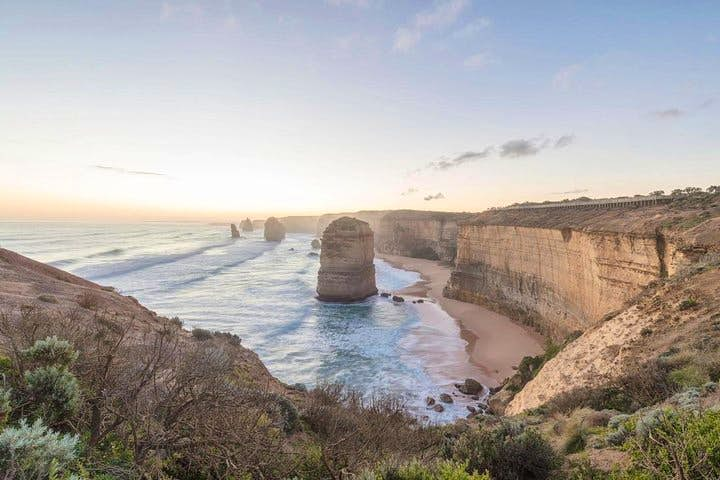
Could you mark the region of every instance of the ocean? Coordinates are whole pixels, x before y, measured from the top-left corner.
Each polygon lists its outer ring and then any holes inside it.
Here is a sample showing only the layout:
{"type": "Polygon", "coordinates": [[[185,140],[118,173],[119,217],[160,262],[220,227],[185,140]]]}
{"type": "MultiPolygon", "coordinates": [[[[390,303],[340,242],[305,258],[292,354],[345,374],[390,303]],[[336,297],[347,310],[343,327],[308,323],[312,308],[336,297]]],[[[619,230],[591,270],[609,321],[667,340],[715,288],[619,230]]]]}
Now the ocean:
{"type": "MultiPolygon", "coordinates": [[[[180,318],[187,329],[196,327],[231,332],[240,336],[243,344],[257,353],[274,376],[289,384],[302,383],[309,387],[324,383],[338,382],[374,395],[393,394],[404,398],[410,410],[440,422],[448,421],[468,414],[462,403],[449,404],[442,414],[426,412],[424,398],[447,391],[447,379],[433,378],[422,357],[413,353],[414,336],[421,330],[432,337],[432,326],[423,325],[417,308],[410,302],[398,304],[378,296],[353,304],[322,303],[314,297],[320,258],[311,255],[311,234],[291,234],[281,243],[263,241],[261,230],[243,234],[244,238],[230,239],[229,226],[191,223],[98,224],[75,222],[0,222],[0,246],[104,285],[114,286],[120,293],[134,296],[147,307],[164,316],[180,318]]],[[[395,291],[419,281],[419,274],[396,268],[376,258],[377,285],[380,291],[395,291]]],[[[464,348],[458,331],[450,342],[458,342],[453,348],[464,348]]],[[[449,335],[446,324],[438,335],[449,335]]]]}

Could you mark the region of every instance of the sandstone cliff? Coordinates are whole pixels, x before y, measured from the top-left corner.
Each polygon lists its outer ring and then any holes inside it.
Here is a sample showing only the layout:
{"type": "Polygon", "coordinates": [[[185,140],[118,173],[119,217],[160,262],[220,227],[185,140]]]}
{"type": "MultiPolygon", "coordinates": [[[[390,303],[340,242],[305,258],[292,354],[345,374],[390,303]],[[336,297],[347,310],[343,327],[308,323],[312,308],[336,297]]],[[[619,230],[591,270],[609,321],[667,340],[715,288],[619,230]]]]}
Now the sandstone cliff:
{"type": "Polygon", "coordinates": [[[286,216],[279,219],[286,229],[287,233],[316,233],[319,216],[286,216]]]}
{"type": "Polygon", "coordinates": [[[620,309],[652,281],[671,275],[706,249],[711,233],[690,238],[687,233],[671,226],[701,222],[709,231],[713,221],[703,209],[660,205],[648,207],[601,210],[524,210],[488,212],[460,225],[458,236],[458,252],[455,269],[444,292],[447,297],[465,301],[485,304],[532,324],[555,338],[561,338],[574,331],[584,331],[596,324],[608,313],[620,309]]]}
{"type": "Polygon", "coordinates": [[[351,216],[367,222],[375,233],[375,245],[378,252],[382,253],[446,261],[450,262],[455,260],[456,248],[457,222],[471,218],[470,214],[462,213],[404,210],[390,210],[388,211],[365,211],[343,214],[329,214],[321,216],[318,221],[318,233],[322,232],[333,220],[345,216],[351,216]]]}
{"type": "Polygon", "coordinates": [[[273,217],[269,217],[265,222],[264,227],[264,237],[266,241],[280,241],[284,239],[286,235],[286,231],[284,226],[277,218],[273,217]]]}
{"type": "Polygon", "coordinates": [[[330,223],[323,233],[317,289],[319,299],[327,301],[356,301],[377,294],[375,280],[373,232],[367,223],[357,219],[348,217],[343,217],[330,223]]]}

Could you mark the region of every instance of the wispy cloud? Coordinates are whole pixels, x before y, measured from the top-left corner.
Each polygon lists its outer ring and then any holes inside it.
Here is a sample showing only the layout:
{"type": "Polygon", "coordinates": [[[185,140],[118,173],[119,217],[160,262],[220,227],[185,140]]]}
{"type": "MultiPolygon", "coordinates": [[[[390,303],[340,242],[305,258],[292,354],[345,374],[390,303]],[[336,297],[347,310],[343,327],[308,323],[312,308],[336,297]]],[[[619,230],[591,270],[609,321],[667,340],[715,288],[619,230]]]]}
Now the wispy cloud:
{"type": "Polygon", "coordinates": [[[116,167],[101,165],[92,165],[93,168],[111,172],[115,173],[131,175],[148,176],[167,176],[167,174],[148,171],[130,170],[124,168],[116,167]]]}
{"type": "Polygon", "coordinates": [[[554,146],[557,149],[566,147],[570,145],[574,142],[576,136],[572,135],[563,135],[556,140],[554,146]]]}
{"type": "Polygon", "coordinates": [[[463,164],[487,158],[493,153],[493,147],[487,147],[481,151],[468,151],[451,158],[442,158],[439,160],[429,163],[427,167],[437,170],[447,170],[451,168],[459,166],[463,164]]]}
{"type": "Polygon", "coordinates": [[[715,104],[715,99],[713,98],[709,98],[702,102],[698,105],[698,109],[704,109],[709,108],[715,104]]]}
{"type": "Polygon", "coordinates": [[[426,201],[429,201],[441,199],[445,199],[445,196],[440,192],[434,195],[428,195],[424,197],[425,202],[426,201]]]}
{"type": "Polygon", "coordinates": [[[483,17],[479,17],[460,28],[452,33],[452,38],[463,39],[471,38],[476,35],[481,31],[486,29],[491,26],[491,22],[489,18],[483,17]]]}
{"type": "Polygon", "coordinates": [[[514,139],[506,142],[500,146],[500,157],[514,158],[535,155],[545,148],[546,148],[549,142],[545,139],[514,139]]]}
{"type": "Polygon", "coordinates": [[[421,40],[426,31],[445,28],[455,23],[461,14],[469,5],[469,0],[446,0],[435,5],[434,8],[417,13],[409,25],[403,26],[397,29],[395,33],[394,39],[393,50],[400,52],[407,52],[417,45],[421,40]]]}
{"type": "Polygon", "coordinates": [[[680,117],[686,114],[685,111],[678,108],[670,108],[668,109],[660,110],[651,112],[650,115],[656,118],[663,119],[672,119],[680,117]]]}
{"type": "Polygon", "coordinates": [[[577,189],[575,190],[566,191],[560,192],[553,192],[550,194],[555,195],[561,195],[576,194],[585,193],[589,191],[589,189],[577,189]]]}
{"type": "Polygon", "coordinates": [[[553,80],[553,86],[558,89],[562,90],[566,90],[570,88],[573,84],[577,75],[582,69],[582,64],[573,64],[565,67],[560,70],[554,75],[553,80]]]}
{"type": "Polygon", "coordinates": [[[418,189],[413,187],[411,187],[409,188],[400,194],[402,196],[406,196],[411,195],[418,192],[418,189]]]}
{"type": "Polygon", "coordinates": [[[366,8],[370,6],[371,0],[325,0],[325,4],[326,3],[333,6],[349,6],[362,8],[366,8]]]}
{"type": "Polygon", "coordinates": [[[463,66],[469,69],[481,69],[492,63],[492,57],[487,53],[482,52],[468,57],[463,61],[463,66]]]}

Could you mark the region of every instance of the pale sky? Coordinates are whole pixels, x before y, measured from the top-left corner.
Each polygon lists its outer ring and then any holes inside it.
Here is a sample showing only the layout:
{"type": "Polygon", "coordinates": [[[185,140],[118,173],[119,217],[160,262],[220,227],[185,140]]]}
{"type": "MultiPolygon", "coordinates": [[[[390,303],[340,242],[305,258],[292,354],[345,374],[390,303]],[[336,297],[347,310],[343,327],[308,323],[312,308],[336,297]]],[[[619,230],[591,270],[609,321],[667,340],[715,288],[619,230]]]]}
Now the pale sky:
{"type": "Polygon", "coordinates": [[[601,197],[720,183],[720,4],[716,1],[498,1],[462,0],[412,1],[393,0],[215,1],[0,1],[0,218],[223,219],[390,208],[476,211],[526,200],[556,200],[583,195],[601,197]]]}

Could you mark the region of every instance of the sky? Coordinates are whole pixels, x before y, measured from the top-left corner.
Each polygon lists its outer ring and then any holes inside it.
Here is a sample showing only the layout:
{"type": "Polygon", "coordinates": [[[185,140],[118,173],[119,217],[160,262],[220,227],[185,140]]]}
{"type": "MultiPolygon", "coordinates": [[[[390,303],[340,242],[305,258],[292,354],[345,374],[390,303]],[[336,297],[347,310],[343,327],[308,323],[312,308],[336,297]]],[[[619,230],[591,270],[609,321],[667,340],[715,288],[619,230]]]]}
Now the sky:
{"type": "Polygon", "coordinates": [[[459,211],[478,211],[515,202],[624,195],[720,183],[720,1],[511,1],[452,0],[134,1],[0,1],[0,219],[96,218],[101,219],[226,219],[393,208],[459,211]]]}

